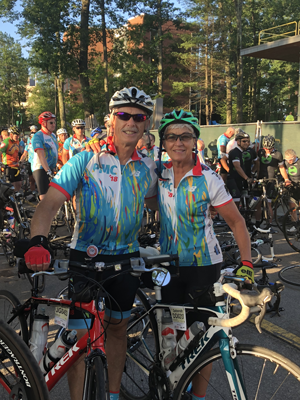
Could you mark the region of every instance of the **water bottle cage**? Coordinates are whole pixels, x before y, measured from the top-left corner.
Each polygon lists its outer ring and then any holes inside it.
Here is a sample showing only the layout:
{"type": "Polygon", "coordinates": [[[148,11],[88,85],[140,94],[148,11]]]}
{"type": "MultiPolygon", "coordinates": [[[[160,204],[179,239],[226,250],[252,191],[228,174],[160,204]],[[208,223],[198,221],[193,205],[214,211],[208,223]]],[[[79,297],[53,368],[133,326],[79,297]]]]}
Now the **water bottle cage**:
{"type": "Polygon", "coordinates": [[[50,353],[50,349],[48,349],[44,357],[43,358],[43,366],[45,371],[49,372],[52,368],[60,359],[61,358],[56,358],[52,357],[50,353]],[[53,361],[53,365],[49,367],[48,365],[47,367],[46,360],[48,356],[48,358],[52,363],[53,361]]]}

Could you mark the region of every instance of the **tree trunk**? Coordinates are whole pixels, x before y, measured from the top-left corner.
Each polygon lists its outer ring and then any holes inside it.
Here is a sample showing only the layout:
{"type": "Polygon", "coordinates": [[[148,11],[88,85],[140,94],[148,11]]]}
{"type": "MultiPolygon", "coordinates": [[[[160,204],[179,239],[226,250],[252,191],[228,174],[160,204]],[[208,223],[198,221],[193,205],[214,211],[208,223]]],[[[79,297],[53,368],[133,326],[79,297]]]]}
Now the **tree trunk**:
{"type": "Polygon", "coordinates": [[[232,83],[230,71],[230,64],[229,55],[227,55],[227,57],[225,61],[225,65],[226,85],[226,124],[231,124],[232,122],[232,83]]]}
{"type": "Polygon", "coordinates": [[[206,125],[209,125],[209,108],[208,89],[208,43],[206,43],[205,50],[205,109],[206,121],[206,125]]]}
{"type": "Polygon", "coordinates": [[[105,4],[104,0],[100,0],[101,13],[102,21],[102,34],[103,52],[104,60],[103,58],[104,74],[104,82],[105,102],[105,106],[106,114],[110,113],[109,112],[109,103],[110,99],[108,87],[108,57],[107,50],[106,31],[105,10],[105,4]]]}
{"type": "Polygon", "coordinates": [[[243,79],[242,58],[240,53],[242,46],[242,1],[244,0],[236,0],[237,10],[237,64],[237,123],[241,123],[243,120],[243,79]]]}
{"type": "Polygon", "coordinates": [[[64,101],[63,88],[64,82],[62,79],[58,78],[57,79],[57,91],[58,101],[60,120],[61,128],[65,128],[66,129],[65,107],[64,101]]]}
{"type": "Polygon", "coordinates": [[[88,57],[89,35],[89,14],[90,0],[81,0],[81,12],[80,35],[80,46],[79,69],[79,74],[84,110],[85,118],[89,117],[90,115],[94,113],[90,96],[90,88],[88,74],[88,57]]]}
{"type": "Polygon", "coordinates": [[[162,97],[163,95],[163,53],[162,32],[162,28],[161,9],[162,5],[161,4],[161,0],[158,0],[157,5],[158,28],[158,71],[157,75],[158,91],[158,97],[162,97]]]}

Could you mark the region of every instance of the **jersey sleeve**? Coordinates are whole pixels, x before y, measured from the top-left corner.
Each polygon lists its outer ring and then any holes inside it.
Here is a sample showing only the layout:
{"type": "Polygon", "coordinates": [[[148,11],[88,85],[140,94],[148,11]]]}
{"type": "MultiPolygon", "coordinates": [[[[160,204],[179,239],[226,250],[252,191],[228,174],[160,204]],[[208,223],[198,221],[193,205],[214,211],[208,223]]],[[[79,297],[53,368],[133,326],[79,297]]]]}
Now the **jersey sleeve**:
{"type": "Polygon", "coordinates": [[[205,171],[205,175],[206,181],[208,185],[208,191],[210,199],[211,205],[215,207],[216,208],[223,206],[231,202],[232,198],[224,184],[224,182],[220,176],[216,173],[214,171],[210,170],[211,171],[205,171]]]}
{"type": "Polygon", "coordinates": [[[9,139],[7,138],[3,140],[0,146],[0,151],[3,153],[5,153],[7,149],[9,143],[9,139]]]}
{"type": "Polygon", "coordinates": [[[63,149],[67,150],[68,152],[70,147],[70,142],[72,138],[71,137],[66,140],[65,141],[63,147],[63,149]]]}
{"type": "Polygon", "coordinates": [[[91,158],[95,155],[91,152],[82,152],[72,157],[60,170],[55,176],[49,185],[55,188],[65,195],[67,198],[69,200],[76,189],[82,178],[86,167],[91,158]]]}
{"type": "Polygon", "coordinates": [[[278,152],[278,156],[277,157],[278,161],[278,165],[281,166],[285,165],[284,164],[283,160],[283,156],[281,152],[278,152]]]}
{"type": "Polygon", "coordinates": [[[41,132],[35,134],[32,140],[32,146],[34,151],[38,150],[39,149],[44,150],[44,144],[42,139],[43,133],[41,132]]]}
{"type": "Polygon", "coordinates": [[[144,161],[148,167],[149,168],[152,180],[152,181],[148,190],[146,194],[145,199],[147,199],[152,198],[157,196],[157,175],[155,172],[156,167],[156,163],[151,159],[147,157],[148,158],[144,158],[144,161]]]}

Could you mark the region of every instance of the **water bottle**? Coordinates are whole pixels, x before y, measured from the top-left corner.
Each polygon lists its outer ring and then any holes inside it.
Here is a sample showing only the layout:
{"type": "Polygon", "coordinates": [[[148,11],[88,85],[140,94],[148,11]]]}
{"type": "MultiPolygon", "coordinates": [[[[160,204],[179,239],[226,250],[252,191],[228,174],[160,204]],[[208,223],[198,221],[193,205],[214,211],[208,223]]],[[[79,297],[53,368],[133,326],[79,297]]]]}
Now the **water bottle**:
{"type": "Polygon", "coordinates": [[[184,332],[183,336],[179,339],[177,346],[177,354],[179,354],[186,349],[189,344],[194,338],[198,333],[203,332],[203,335],[206,329],[204,323],[202,322],[196,321],[184,332]]]}
{"type": "Polygon", "coordinates": [[[167,369],[171,363],[172,363],[176,356],[176,347],[177,343],[176,338],[176,330],[173,323],[171,315],[169,311],[165,311],[165,312],[162,318],[162,325],[161,329],[162,341],[162,347],[164,350],[164,364],[167,369]]]}
{"type": "Polygon", "coordinates": [[[67,351],[69,349],[76,343],[77,339],[77,331],[75,330],[69,331],[65,330],[61,336],[59,336],[53,344],[46,352],[42,359],[40,360],[39,365],[44,375],[48,373],[52,368],[61,358],[67,351]]]}
{"type": "Polygon", "coordinates": [[[11,232],[8,228],[4,228],[6,229],[3,229],[3,233],[6,239],[11,236],[11,232]]]}
{"type": "Polygon", "coordinates": [[[33,322],[32,331],[31,337],[29,342],[31,351],[38,363],[40,361],[47,347],[47,340],[49,329],[49,316],[45,316],[45,310],[43,309],[40,314],[36,315],[33,322]]]}
{"type": "Polygon", "coordinates": [[[254,196],[250,202],[249,207],[251,208],[249,209],[254,209],[257,204],[259,200],[260,199],[254,196]]]}
{"type": "Polygon", "coordinates": [[[7,220],[9,224],[11,229],[14,229],[15,221],[14,217],[11,215],[9,215],[7,220]]]}

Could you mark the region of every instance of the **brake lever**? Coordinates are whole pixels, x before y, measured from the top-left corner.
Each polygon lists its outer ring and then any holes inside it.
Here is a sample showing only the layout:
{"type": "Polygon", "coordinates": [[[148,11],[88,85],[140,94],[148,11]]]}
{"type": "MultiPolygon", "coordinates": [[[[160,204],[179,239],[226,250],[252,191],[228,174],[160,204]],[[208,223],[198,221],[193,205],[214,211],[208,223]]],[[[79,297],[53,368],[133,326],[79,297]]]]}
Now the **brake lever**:
{"type": "Polygon", "coordinates": [[[255,318],[255,325],[259,333],[262,333],[261,326],[261,324],[263,320],[266,313],[267,302],[262,305],[258,305],[259,308],[260,306],[260,312],[255,318]]]}

